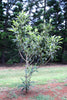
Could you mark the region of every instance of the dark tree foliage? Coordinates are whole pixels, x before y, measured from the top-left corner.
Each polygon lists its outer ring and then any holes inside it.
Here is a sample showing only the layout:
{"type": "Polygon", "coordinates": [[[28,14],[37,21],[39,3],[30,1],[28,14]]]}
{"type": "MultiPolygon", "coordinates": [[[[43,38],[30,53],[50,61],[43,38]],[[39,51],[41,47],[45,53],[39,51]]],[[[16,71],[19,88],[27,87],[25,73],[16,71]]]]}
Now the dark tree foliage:
{"type": "MultiPolygon", "coordinates": [[[[53,32],[52,30],[51,35],[56,34],[56,35],[60,35],[65,39],[63,40],[64,42],[62,46],[62,50],[58,51],[57,56],[55,59],[55,61],[63,61],[65,59],[67,59],[67,58],[64,57],[65,54],[63,54],[64,51],[64,53],[67,51],[63,49],[67,48],[66,47],[66,42],[65,44],[66,38],[67,35],[65,34],[67,33],[66,30],[66,23],[67,17],[66,19],[67,11],[67,4],[66,6],[67,2],[66,0],[47,0],[47,5],[49,8],[50,9],[46,12],[46,16],[45,16],[48,23],[48,21],[51,17],[52,21],[52,25],[54,26],[53,32]]],[[[66,53],[66,55],[67,55],[67,54],[66,53]]]]}
{"type": "Polygon", "coordinates": [[[4,2],[1,0],[0,5],[0,62],[2,63],[6,63],[4,62],[11,63],[19,61],[17,60],[19,59],[17,53],[18,55],[17,51],[18,52],[16,48],[15,43],[14,44],[12,40],[14,37],[13,33],[8,31],[8,28],[11,27],[12,21],[12,19],[15,19],[15,16],[19,13],[17,12],[21,11],[23,6],[22,5],[21,1],[15,0],[16,1],[12,0],[7,0],[7,2],[4,2]]]}
{"type": "Polygon", "coordinates": [[[63,16],[64,26],[62,30],[63,34],[63,39],[64,37],[63,44],[63,51],[62,56],[62,60],[65,64],[67,61],[67,0],[60,0],[60,5],[62,6],[62,10],[63,16]]]}
{"type": "MultiPolygon", "coordinates": [[[[41,24],[46,20],[46,23],[49,23],[49,20],[52,19],[52,24],[53,28],[50,32],[50,35],[61,35],[64,39],[63,38],[62,50],[59,50],[57,54],[56,54],[57,56],[54,61],[58,61],[67,62],[67,0],[7,0],[7,2],[2,2],[4,1],[0,0],[0,62],[2,63],[9,62],[7,63],[19,62],[20,58],[19,59],[18,51],[17,51],[15,43],[13,43],[12,39],[14,38],[14,34],[13,33],[8,31],[8,28],[11,27],[12,23],[12,20],[15,19],[16,15],[18,15],[18,12],[22,10],[29,14],[30,15],[29,18],[30,16],[30,21],[29,23],[33,26],[33,30],[35,30],[35,28],[38,28],[38,32],[40,33],[42,32],[41,28],[41,24]]],[[[42,45],[43,47],[43,44],[42,45]]]]}

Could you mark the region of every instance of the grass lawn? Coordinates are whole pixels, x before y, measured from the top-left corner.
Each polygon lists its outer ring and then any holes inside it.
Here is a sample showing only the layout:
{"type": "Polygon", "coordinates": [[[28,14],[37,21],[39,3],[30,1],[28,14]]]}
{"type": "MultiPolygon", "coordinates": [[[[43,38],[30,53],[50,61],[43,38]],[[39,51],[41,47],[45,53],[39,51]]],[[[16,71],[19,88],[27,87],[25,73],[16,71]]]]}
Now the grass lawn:
{"type": "MultiPolygon", "coordinates": [[[[63,82],[66,78],[67,80],[67,67],[45,67],[47,68],[43,67],[41,68],[40,69],[39,67],[38,72],[35,72],[32,77],[32,80],[36,82],[36,84],[44,84],[52,80],[58,80],[58,82],[63,82]]],[[[18,84],[22,83],[21,77],[22,79],[24,76],[24,69],[22,68],[23,69],[18,68],[20,69],[1,69],[0,72],[0,87],[14,87],[18,86],[18,84]]]]}

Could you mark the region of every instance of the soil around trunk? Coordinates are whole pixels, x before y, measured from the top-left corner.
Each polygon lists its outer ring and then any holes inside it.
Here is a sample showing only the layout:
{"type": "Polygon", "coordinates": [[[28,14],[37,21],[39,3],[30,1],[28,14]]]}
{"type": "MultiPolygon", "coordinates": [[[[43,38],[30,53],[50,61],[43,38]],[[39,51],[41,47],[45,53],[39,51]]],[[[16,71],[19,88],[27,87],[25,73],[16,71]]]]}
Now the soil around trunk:
{"type": "MultiPolygon", "coordinates": [[[[63,81],[65,82],[59,83],[55,80],[52,80],[52,82],[49,81],[48,84],[42,85],[37,85],[33,87],[31,87],[31,88],[27,94],[26,95],[24,90],[22,93],[21,89],[15,88],[11,88],[5,87],[7,88],[1,88],[0,86],[0,100],[37,100],[36,97],[37,96],[41,95],[48,96],[48,95],[54,99],[46,99],[49,100],[67,100],[67,80],[63,81]]],[[[14,66],[16,65],[6,67],[4,64],[4,66],[0,65],[0,70],[3,69],[3,70],[6,69],[15,69],[13,70],[18,69],[22,69],[25,68],[21,66],[23,65],[18,65],[14,66]]],[[[58,66],[63,67],[67,67],[67,65],[57,65],[53,64],[55,65],[49,65],[45,66],[46,67],[60,67],[58,66]]],[[[40,67],[44,67],[44,66],[38,66],[40,67]]]]}
{"type": "Polygon", "coordinates": [[[55,83],[49,83],[45,85],[37,85],[33,87],[32,86],[30,91],[29,89],[29,91],[26,95],[24,90],[22,93],[21,89],[14,88],[14,89],[9,88],[1,89],[0,90],[0,100],[38,100],[33,98],[37,97],[35,96],[41,95],[48,96],[48,95],[52,97],[53,99],[51,100],[67,100],[67,81],[60,83],[53,82],[55,83]]]}

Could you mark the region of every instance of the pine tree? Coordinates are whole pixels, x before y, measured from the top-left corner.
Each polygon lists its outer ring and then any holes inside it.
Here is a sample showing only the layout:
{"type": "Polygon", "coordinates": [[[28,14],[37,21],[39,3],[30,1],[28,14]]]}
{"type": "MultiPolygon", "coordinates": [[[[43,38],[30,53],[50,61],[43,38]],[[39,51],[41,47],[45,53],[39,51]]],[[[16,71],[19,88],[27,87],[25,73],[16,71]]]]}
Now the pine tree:
{"type": "MultiPolygon", "coordinates": [[[[0,46],[1,50],[0,48],[0,54],[1,62],[4,63],[7,61],[11,63],[12,63],[13,57],[16,53],[17,52],[16,47],[17,46],[13,43],[12,38],[14,38],[14,37],[13,33],[8,31],[8,28],[11,27],[12,21],[12,19],[15,19],[15,17],[19,12],[20,11],[21,11],[23,6],[22,5],[21,0],[20,1],[16,0],[16,1],[11,0],[7,0],[7,2],[4,2],[1,0],[0,7],[0,13],[1,11],[0,16],[0,46]]],[[[15,63],[17,60],[14,59],[15,63]]],[[[17,58],[16,56],[15,58],[17,58]]]]}
{"type": "MultiPolygon", "coordinates": [[[[62,32],[63,26],[64,28],[63,21],[63,16],[62,9],[60,3],[60,1],[58,0],[47,0],[47,5],[49,8],[46,13],[45,16],[46,21],[49,22],[50,19],[52,19],[52,24],[54,28],[50,33],[51,35],[55,35],[53,34],[57,35],[61,35],[61,37],[63,33],[62,32]]],[[[56,56],[55,61],[61,61],[62,59],[61,55],[62,57],[62,52],[61,54],[62,50],[60,50],[59,52],[58,50],[57,57],[56,56]]]]}
{"type": "Polygon", "coordinates": [[[4,52],[5,54],[4,50],[5,46],[5,39],[2,38],[5,37],[6,33],[4,31],[4,17],[5,19],[4,12],[4,8],[3,10],[4,6],[3,8],[4,4],[2,1],[3,0],[1,0],[0,7],[0,57],[3,64],[5,61],[5,57],[4,52]]]}
{"type": "Polygon", "coordinates": [[[63,20],[64,21],[63,24],[64,26],[62,31],[63,33],[63,39],[64,37],[63,44],[63,51],[62,56],[62,60],[65,64],[67,61],[67,0],[60,0],[60,4],[62,7],[63,17],[64,15],[63,20]]]}

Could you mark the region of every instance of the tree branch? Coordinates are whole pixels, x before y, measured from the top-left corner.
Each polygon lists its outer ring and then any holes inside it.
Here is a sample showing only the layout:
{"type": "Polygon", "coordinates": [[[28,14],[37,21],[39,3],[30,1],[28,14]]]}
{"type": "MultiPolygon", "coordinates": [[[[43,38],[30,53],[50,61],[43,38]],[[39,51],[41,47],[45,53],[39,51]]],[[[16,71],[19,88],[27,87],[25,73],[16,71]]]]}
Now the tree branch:
{"type": "Polygon", "coordinates": [[[32,60],[33,55],[32,54],[30,57],[29,55],[29,63],[31,58],[32,60]]]}
{"type": "Polygon", "coordinates": [[[34,59],[30,62],[30,65],[33,63],[34,59]]]}
{"type": "Polygon", "coordinates": [[[46,61],[45,65],[50,61],[51,57],[46,61]]]}
{"type": "Polygon", "coordinates": [[[19,49],[19,53],[22,59],[26,62],[25,58],[23,57],[19,49]]]}

